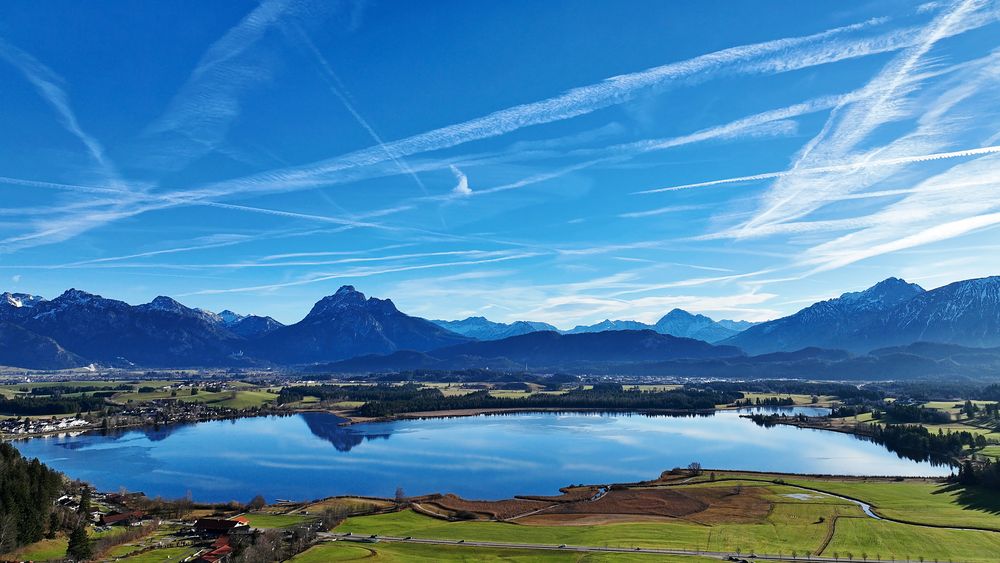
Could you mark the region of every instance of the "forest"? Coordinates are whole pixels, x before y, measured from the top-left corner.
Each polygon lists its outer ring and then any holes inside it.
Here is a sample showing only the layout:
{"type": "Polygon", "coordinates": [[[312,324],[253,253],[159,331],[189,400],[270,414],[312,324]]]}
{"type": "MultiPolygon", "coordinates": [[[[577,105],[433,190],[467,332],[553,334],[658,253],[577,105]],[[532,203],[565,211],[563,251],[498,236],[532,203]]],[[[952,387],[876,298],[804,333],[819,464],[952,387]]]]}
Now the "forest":
{"type": "Polygon", "coordinates": [[[61,495],[63,484],[62,476],[35,459],[27,460],[9,443],[1,443],[0,448],[0,553],[5,553],[23,545],[41,540],[52,525],[53,502],[61,495]]]}

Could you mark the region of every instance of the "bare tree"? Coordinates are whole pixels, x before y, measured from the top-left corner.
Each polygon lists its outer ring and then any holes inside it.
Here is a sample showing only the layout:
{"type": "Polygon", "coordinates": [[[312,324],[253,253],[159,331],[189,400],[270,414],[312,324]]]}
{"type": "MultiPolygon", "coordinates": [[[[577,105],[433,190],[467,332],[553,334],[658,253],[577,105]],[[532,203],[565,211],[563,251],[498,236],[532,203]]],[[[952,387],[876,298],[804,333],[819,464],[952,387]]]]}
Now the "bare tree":
{"type": "Polygon", "coordinates": [[[263,496],[258,494],[248,503],[248,508],[252,510],[259,510],[266,506],[266,501],[263,496]]]}
{"type": "Polygon", "coordinates": [[[16,545],[17,534],[18,532],[16,518],[12,513],[7,513],[0,516],[0,552],[5,553],[11,551],[16,545]]]}

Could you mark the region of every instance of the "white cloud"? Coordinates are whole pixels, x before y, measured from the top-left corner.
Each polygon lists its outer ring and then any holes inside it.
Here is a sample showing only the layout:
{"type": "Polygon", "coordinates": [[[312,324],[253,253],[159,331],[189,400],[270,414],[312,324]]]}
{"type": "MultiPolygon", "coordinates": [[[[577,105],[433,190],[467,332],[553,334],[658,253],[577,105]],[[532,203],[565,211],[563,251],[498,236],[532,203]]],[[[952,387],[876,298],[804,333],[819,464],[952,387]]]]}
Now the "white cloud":
{"type": "Polygon", "coordinates": [[[450,169],[456,178],[457,184],[452,190],[452,194],[459,197],[465,197],[473,194],[473,191],[470,189],[467,175],[463,173],[460,169],[451,164],[450,169]]]}

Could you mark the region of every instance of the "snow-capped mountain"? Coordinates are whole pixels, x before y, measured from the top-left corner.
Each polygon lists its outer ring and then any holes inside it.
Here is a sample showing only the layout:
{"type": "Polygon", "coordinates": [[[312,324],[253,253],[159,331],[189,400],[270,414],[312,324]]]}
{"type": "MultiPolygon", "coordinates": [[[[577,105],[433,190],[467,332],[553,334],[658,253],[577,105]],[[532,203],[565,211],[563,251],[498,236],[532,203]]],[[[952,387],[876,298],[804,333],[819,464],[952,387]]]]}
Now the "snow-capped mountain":
{"type": "MultiPolygon", "coordinates": [[[[878,328],[895,308],[925,293],[922,287],[894,277],[885,280],[863,291],[846,293],[837,298],[819,302],[803,309],[792,315],[756,325],[722,342],[737,346],[752,354],[797,350],[808,347],[843,349],[862,352],[890,344],[881,340],[887,335],[878,335],[878,328]]],[[[895,340],[892,344],[903,343],[895,340]]]]}
{"type": "Polygon", "coordinates": [[[24,293],[17,293],[5,292],[0,295],[0,320],[10,320],[20,318],[24,316],[39,303],[45,301],[43,297],[24,293]]]}
{"type": "Polygon", "coordinates": [[[259,337],[285,325],[268,316],[248,315],[242,315],[227,309],[219,313],[214,315],[222,325],[238,336],[249,339],[259,337]]]}
{"type": "Polygon", "coordinates": [[[214,315],[187,307],[168,297],[161,296],[146,304],[136,306],[71,288],[52,301],[44,301],[35,305],[28,316],[18,323],[37,334],[51,338],[68,350],[82,357],[103,362],[125,361],[148,366],[179,366],[218,365],[239,348],[239,338],[213,320],[214,315]]]}
{"type": "Polygon", "coordinates": [[[218,313],[217,315],[226,326],[231,326],[246,318],[246,316],[238,314],[230,310],[226,309],[218,313]]]}
{"type": "Polygon", "coordinates": [[[566,334],[573,334],[592,333],[610,331],[635,330],[653,330],[652,326],[638,321],[626,320],[614,320],[606,319],[598,323],[591,325],[579,325],[571,329],[563,332],[566,334]]]}
{"type": "Polygon", "coordinates": [[[284,326],[282,323],[268,316],[248,315],[250,316],[244,316],[237,321],[227,325],[228,329],[235,334],[244,338],[253,339],[264,335],[284,326]]]}
{"type": "Polygon", "coordinates": [[[728,328],[706,316],[699,314],[693,314],[683,310],[675,308],[669,312],[654,325],[654,330],[662,334],[667,334],[680,337],[692,338],[712,343],[720,341],[737,334],[739,331],[728,328]]]}
{"type": "Polygon", "coordinates": [[[501,323],[491,321],[481,316],[477,316],[455,321],[437,320],[430,321],[441,327],[459,334],[480,340],[497,340],[538,331],[559,331],[556,327],[547,323],[527,321],[516,321],[512,323],[501,323]]]}
{"type": "Polygon", "coordinates": [[[402,350],[424,351],[467,341],[467,337],[449,331],[425,319],[409,316],[399,311],[391,301],[366,297],[352,286],[343,286],[334,294],[326,297],[316,303],[308,315],[298,323],[276,329],[259,339],[253,348],[255,355],[283,363],[306,363],[339,360],[366,354],[382,354],[402,350]]]}
{"type": "Polygon", "coordinates": [[[968,347],[991,347],[1000,346],[1000,275],[956,282],[918,295],[892,309],[866,333],[865,347],[876,347],[907,344],[920,341],[956,344],[968,347]]]}
{"type": "MultiPolygon", "coordinates": [[[[368,298],[349,285],[318,301],[302,321],[286,327],[268,317],[238,315],[227,310],[220,314],[188,307],[164,295],[138,306],[71,288],[51,301],[27,294],[0,293],[0,364],[46,369],[91,363],[126,363],[149,367],[231,366],[263,361],[286,365],[337,361],[367,355],[406,351],[426,364],[401,362],[397,365],[458,365],[476,368],[476,358],[489,365],[492,342],[504,342],[505,362],[545,358],[554,365],[568,365],[579,358],[614,358],[614,347],[641,342],[664,344],[652,337],[618,336],[621,329],[636,328],[738,348],[752,355],[793,352],[813,346],[809,360],[835,361],[839,350],[877,355],[879,369],[889,369],[897,357],[896,373],[907,358],[933,362],[946,361],[920,353],[941,346],[971,347],[962,357],[974,356],[976,348],[1000,347],[1000,276],[956,282],[930,291],[896,278],[889,278],[867,289],[811,305],[790,316],[754,325],[719,342],[714,339],[729,330],[725,324],[675,308],[653,326],[633,321],[607,321],[572,331],[595,339],[563,339],[545,323],[493,323],[479,316],[450,324],[477,336],[483,346],[456,346],[474,340],[427,320],[402,314],[390,300],[368,298]],[[565,345],[566,361],[555,363],[556,357],[527,349],[533,346],[550,346],[565,345]],[[451,346],[451,350],[471,355],[445,359],[436,350],[451,346]],[[573,348],[580,343],[610,352],[592,357],[591,350],[573,348]],[[490,338],[504,330],[525,332],[518,335],[490,338]]],[[[759,363],[788,362],[787,354],[754,360],[759,363]]],[[[694,354],[698,349],[684,345],[682,354],[694,354]]]]}
{"type": "Polygon", "coordinates": [[[682,309],[675,308],[669,312],[656,323],[652,325],[637,321],[625,320],[607,320],[591,325],[580,325],[563,333],[570,334],[590,333],[608,331],[631,330],[652,330],[661,334],[702,340],[711,343],[718,342],[734,335],[754,324],[746,321],[716,321],[704,315],[698,314],[692,314],[682,309]]]}

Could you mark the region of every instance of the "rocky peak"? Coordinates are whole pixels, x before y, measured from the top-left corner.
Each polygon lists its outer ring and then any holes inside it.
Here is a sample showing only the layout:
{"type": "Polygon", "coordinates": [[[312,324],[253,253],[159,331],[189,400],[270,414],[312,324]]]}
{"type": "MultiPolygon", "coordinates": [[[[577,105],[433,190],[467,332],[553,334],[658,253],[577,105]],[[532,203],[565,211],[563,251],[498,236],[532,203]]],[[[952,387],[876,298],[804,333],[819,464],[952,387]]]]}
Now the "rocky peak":
{"type": "Polygon", "coordinates": [[[875,307],[889,307],[908,300],[924,292],[923,288],[916,284],[912,284],[895,277],[890,277],[861,292],[845,293],[840,298],[848,302],[875,307]]]}
{"type": "Polygon", "coordinates": [[[230,310],[226,309],[221,312],[217,315],[222,321],[226,326],[232,325],[248,317],[238,314],[230,310]]]}
{"type": "Polygon", "coordinates": [[[35,295],[20,293],[5,292],[0,295],[0,306],[8,306],[16,308],[30,308],[43,301],[44,301],[44,298],[35,295]]]}
{"type": "Polygon", "coordinates": [[[674,308],[665,315],[662,319],[689,319],[694,318],[701,315],[695,315],[689,312],[679,308],[674,308]]]}
{"type": "Polygon", "coordinates": [[[102,298],[98,295],[72,288],[67,290],[54,300],[52,302],[58,302],[61,304],[85,304],[102,298]]]}
{"type": "Polygon", "coordinates": [[[166,296],[158,296],[149,303],[144,306],[148,309],[178,313],[186,311],[188,308],[175,300],[166,296]]]}
{"type": "Polygon", "coordinates": [[[345,285],[338,289],[335,294],[325,297],[315,304],[307,317],[339,316],[350,311],[363,311],[375,314],[386,314],[396,312],[394,304],[389,299],[366,298],[364,294],[358,291],[352,285],[345,285]]]}

